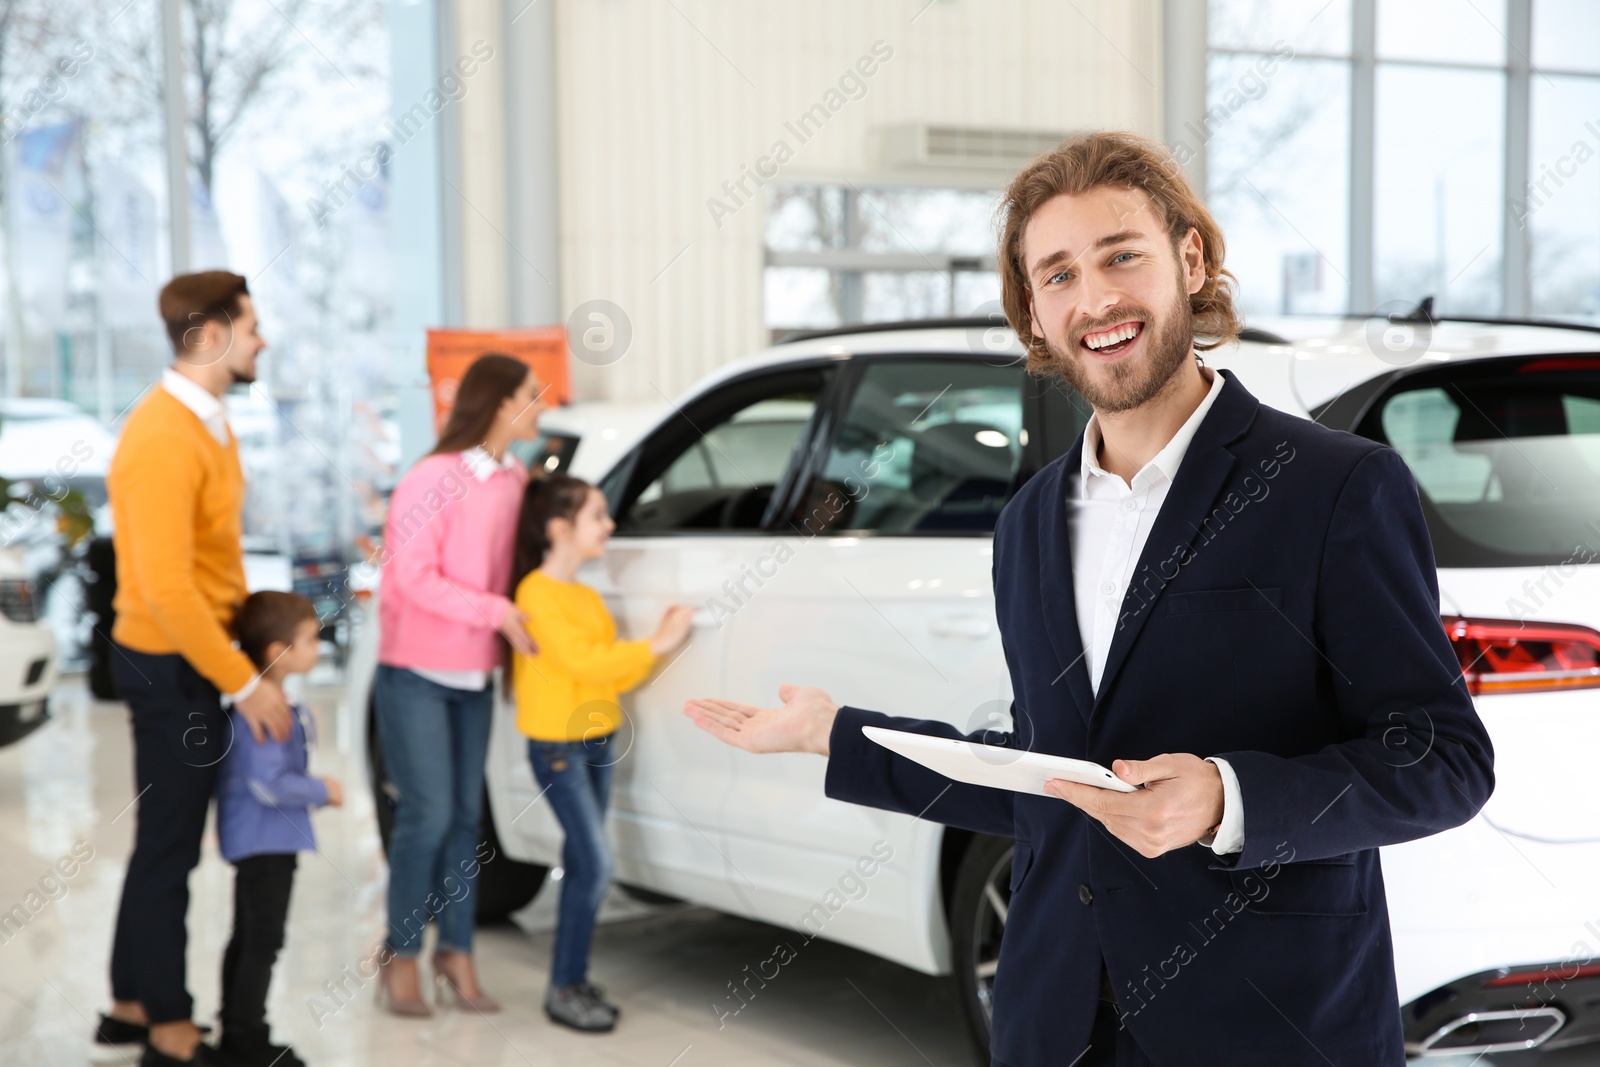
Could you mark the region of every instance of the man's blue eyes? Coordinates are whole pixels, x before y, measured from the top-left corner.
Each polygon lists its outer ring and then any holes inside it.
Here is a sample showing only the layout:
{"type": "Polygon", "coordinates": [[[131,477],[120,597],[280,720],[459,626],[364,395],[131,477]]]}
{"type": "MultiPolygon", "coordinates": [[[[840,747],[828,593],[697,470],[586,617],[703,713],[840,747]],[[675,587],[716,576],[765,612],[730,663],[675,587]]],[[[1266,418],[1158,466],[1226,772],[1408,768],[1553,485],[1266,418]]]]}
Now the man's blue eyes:
{"type": "MultiPolygon", "coordinates": [[[[1138,254],[1131,252],[1124,252],[1113,257],[1110,263],[1115,264],[1136,258],[1138,254]]],[[[1054,284],[1069,278],[1071,271],[1061,271],[1047,279],[1047,284],[1054,284]]]]}

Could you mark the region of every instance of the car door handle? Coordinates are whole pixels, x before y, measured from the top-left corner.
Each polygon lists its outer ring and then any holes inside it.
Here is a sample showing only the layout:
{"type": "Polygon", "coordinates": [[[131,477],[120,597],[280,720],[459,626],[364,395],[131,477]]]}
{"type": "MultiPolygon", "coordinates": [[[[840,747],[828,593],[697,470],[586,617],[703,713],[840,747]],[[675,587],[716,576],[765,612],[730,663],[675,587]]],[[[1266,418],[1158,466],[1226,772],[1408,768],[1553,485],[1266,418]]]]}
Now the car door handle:
{"type": "Polygon", "coordinates": [[[937,636],[964,639],[978,639],[986,636],[991,632],[993,624],[991,619],[985,615],[973,613],[966,613],[939,617],[930,622],[930,631],[937,636]]]}

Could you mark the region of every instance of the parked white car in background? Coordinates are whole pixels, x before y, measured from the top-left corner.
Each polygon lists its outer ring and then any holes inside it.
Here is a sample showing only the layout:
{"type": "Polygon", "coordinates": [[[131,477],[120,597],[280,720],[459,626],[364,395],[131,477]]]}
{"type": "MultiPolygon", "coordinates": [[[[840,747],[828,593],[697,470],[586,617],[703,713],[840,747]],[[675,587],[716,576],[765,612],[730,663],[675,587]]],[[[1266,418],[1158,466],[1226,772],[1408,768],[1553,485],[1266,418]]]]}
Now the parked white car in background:
{"type": "Polygon", "coordinates": [[[26,736],[45,722],[48,716],[48,698],[58,674],[55,635],[39,616],[32,581],[22,551],[11,548],[0,548],[0,746],[10,744],[26,736]]]}
{"type": "MultiPolygon", "coordinates": [[[[600,479],[619,525],[608,556],[585,571],[629,636],[648,633],[667,603],[688,602],[700,608],[691,643],[626,700],[612,824],[621,883],[841,942],[958,982],[979,1046],[986,1048],[990,990],[1009,890],[1010,843],[825,798],[823,760],[801,755],[753,757],[716,742],[681,715],[685,699],[706,694],[770,705],[781,682],[813,684],[854,705],[948,720],[969,731],[1006,727],[1010,695],[994,613],[990,571],[994,520],[1018,484],[1070,447],[1089,415],[1081,397],[1024,375],[1015,336],[991,320],[860,328],[794,340],[714,373],[659,417],[600,405],[547,414],[540,463],[600,479]]],[[[1441,613],[1496,749],[1498,788],[1482,815],[1463,827],[1383,852],[1407,1041],[1417,1054],[1577,1043],[1600,1035],[1600,922],[1600,795],[1591,786],[1600,730],[1600,333],[1527,324],[1436,322],[1422,309],[1407,319],[1277,320],[1205,360],[1230,370],[1264,403],[1393,445],[1416,474],[1439,565],[1441,613]]],[[[528,900],[559,855],[560,832],[534,782],[509,708],[500,709],[489,759],[487,828],[506,860],[485,867],[481,912],[500,916],[528,900]]],[[[351,672],[352,742],[372,752],[380,816],[386,807],[382,767],[368,723],[375,622],[367,625],[351,672]]]]}

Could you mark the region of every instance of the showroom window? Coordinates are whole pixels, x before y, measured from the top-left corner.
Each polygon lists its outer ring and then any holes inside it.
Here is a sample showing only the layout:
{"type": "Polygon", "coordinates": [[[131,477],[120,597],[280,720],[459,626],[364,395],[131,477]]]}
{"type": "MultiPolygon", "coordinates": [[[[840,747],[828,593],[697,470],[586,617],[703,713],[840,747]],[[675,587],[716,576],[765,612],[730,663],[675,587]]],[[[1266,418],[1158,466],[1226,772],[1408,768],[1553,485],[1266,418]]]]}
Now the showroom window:
{"type": "Polygon", "coordinates": [[[1201,128],[1184,132],[1190,148],[1206,147],[1208,196],[1229,238],[1229,262],[1240,279],[1247,314],[1396,311],[1432,294],[1440,312],[1600,319],[1600,71],[1592,43],[1600,37],[1600,5],[1581,0],[1210,0],[1207,113],[1201,128]]]}
{"type": "Polygon", "coordinates": [[[999,195],[995,190],[904,187],[861,187],[848,183],[784,185],[769,187],[764,282],[766,323],[774,341],[793,331],[852,323],[963,316],[998,308],[999,280],[995,266],[993,221],[999,195]]]}
{"type": "MultiPolygon", "coordinates": [[[[381,0],[306,0],[293,4],[243,0],[179,5],[187,188],[177,199],[188,224],[187,270],[227,268],[245,274],[267,341],[254,385],[232,389],[226,403],[249,485],[242,521],[254,582],[293,586],[313,597],[326,619],[342,605],[344,563],[369,555],[359,539],[380,529],[399,447],[387,367],[393,358],[389,156],[389,18],[381,0]]],[[[173,357],[156,309],[158,289],[173,272],[167,156],[162,4],[149,0],[100,5],[55,0],[10,3],[0,23],[0,154],[0,478],[36,481],[65,464],[91,504],[104,500],[104,475],[122,422],[173,357]]],[[[62,552],[33,579],[53,594],[47,606],[65,663],[78,662],[89,641],[74,555],[62,552]]]]}

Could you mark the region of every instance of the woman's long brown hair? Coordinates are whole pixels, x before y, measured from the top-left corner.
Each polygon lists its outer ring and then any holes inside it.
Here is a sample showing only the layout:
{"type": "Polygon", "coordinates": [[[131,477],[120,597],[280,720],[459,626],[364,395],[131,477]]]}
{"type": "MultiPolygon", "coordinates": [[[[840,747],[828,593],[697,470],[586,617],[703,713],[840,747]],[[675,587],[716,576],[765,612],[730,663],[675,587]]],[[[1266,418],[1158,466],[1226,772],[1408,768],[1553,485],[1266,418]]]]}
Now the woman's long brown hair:
{"type": "Polygon", "coordinates": [[[466,451],[483,444],[504,401],[513,396],[529,375],[531,369],[525,363],[505,354],[488,353],[474,361],[460,380],[452,407],[445,425],[431,454],[466,451]]]}

